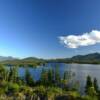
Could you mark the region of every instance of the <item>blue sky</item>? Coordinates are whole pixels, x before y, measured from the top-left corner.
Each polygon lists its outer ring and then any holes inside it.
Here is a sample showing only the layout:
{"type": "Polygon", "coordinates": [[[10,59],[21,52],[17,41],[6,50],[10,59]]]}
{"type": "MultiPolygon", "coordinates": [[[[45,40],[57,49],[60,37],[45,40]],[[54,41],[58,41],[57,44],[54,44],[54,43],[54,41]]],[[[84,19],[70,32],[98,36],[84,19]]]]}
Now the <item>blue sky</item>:
{"type": "Polygon", "coordinates": [[[90,32],[93,30],[100,30],[100,0],[0,0],[0,55],[5,56],[24,57],[33,56],[43,58],[47,58],[66,57],[70,57],[74,55],[81,54],[85,54],[95,52],[99,52],[100,50],[100,44],[98,43],[94,45],[87,46],[83,46],[78,48],[72,48],[64,47],[60,42],[58,38],[59,36],[78,35],[82,35],[83,33],[90,32]]]}

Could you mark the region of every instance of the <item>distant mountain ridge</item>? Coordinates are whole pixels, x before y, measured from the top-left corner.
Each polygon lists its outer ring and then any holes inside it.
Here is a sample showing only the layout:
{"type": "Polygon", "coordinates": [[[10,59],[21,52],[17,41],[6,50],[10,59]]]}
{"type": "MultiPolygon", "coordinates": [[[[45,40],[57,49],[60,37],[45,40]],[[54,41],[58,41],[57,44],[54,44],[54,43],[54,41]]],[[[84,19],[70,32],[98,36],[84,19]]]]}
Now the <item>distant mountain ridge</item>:
{"type": "Polygon", "coordinates": [[[49,62],[58,62],[71,63],[77,63],[90,64],[100,64],[100,53],[90,53],[92,54],[82,55],[77,55],[70,58],[66,58],[62,59],[64,58],[58,59],[53,59],[47,61],[49,62]]]}
{"type": "Polygon", "coordinates": [[[82,55],[77,55],[70,58],[66,58],[56,59],[52,59],[46,60],[34,57],[29,57],[21,59],[19,59],[12,57],[11,56],[7,57],[0,56],[0,63],[4,64],[8,64],[9,66],[9,64],[14,65],[18,65],[23,66],[24,65],[35,66],[50,62],[66,63],[73,63],[88,64],[100,64],[100,53],[90,53],[92,54],[82,55]]]}
{"type": "Polygon", "coordinates": [[[71,59],[80,58],[88,58],[86,57],[95,59],[99,58],[100,60],[100,53],[90,53],[92,54],[82,55],[77,55],[72,57],[71,59]]]}
{"type": "Polygon", "coordinates": [[[21,60],[28,61],[43,61],[44,59],[33,57],[28,57],[21,60]]]}
{"type": "Polygon", "coordinates": [[[6,56],[8,57],[4,56],[0,56],[0,61],[12,60],[15,60],[18,59],[11,56],[6,56]]]}
{"type": "Polygon", "coordinates": [[[34,57],[29,57],[21,59],[19,59],[12,57],[4,57],[0,56],[0,63],[4,65],[9,65],[13,66],[11,65],[16,66],[23,66],[21,67],[28,66],[33,67],[40,66],[40,65],[44,64],[45,61],[42,59],[41,59],[34,57]]]}
{"type": "Polygon", "coordinates": [[[39,58],[33,57],[28,57],[21,59],[10,56],[0,56],[0,61],[7,61],[20,60],[27,61],[31,61],[44,60],[39,58]]]}
{"type": "Polygon", "coordinates": [[[100,53],[91,53],[93,54],[81,55],[74,56],[71,58],[69,59],[73,62],[75,62],[80,63],[78,62],[83,63],[100,63],[100,53]]]}

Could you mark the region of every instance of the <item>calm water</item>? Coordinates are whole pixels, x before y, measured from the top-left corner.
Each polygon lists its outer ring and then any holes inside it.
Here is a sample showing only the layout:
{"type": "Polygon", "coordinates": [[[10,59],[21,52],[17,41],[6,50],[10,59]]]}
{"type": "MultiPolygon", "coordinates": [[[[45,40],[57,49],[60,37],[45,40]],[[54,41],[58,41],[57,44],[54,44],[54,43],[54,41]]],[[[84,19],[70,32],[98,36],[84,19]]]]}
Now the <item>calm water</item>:
{"type": "MultiPolygon", "coordinates": [[[[68,64],[60,63],[58,64],[59,66],[61,77],[63,75],[64,71],[71,71],[75,73],[75,76],[73,78],[73,84],[75,82],[79,82],[80,86],[80,90],[84,90],[84,87],[86,82],[86,78],[89,74],[92,78],[96,77],[98,81],[98,84],[100,84],[100,65],[96,65],[92,64],[94,65],[90,64],[68,64]]],[[[55,63],[50,63],[45,66],[41,66],[37,68],[29,68],[29,70],[32,76],[34,76],[34,79],[37,80],[40,78],[40,74],[43,68],[48,70],[48,69],[52,68],[53,70],[57,64],[55,63]]],[[[21,67],[23,68],[19,68],[19,74],[22,78],[24,76],[25,72],[25,68],[21,67]]]]}

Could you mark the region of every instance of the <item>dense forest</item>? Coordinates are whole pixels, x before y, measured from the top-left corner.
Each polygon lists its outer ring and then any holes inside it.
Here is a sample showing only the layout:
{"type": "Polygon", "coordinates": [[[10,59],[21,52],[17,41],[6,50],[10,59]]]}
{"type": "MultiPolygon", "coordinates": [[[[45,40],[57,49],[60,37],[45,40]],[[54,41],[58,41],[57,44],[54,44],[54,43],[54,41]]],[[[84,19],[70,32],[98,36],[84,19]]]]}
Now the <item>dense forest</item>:
{"type": "Polygon", "coordinates": [[[83,88],[85,88],[84,95],[81,95],[78,90],[79,88],[79,82],[77,82],[69,88],[68,84],[72,79],[73,81],[74,74],[72,72],[66,71],[64,72],[63,77],[60,76],[60,72],[58,67],[56,65],[55,69],[51,69],[47,70],[43,69],[41,72],[40,79],[36,81],[35,79],[34,81],[34,76],[31,76],[30,72],[29,71],[28,67],[26,67],[25,76],[23,77],[19,77],[18,72],[18,67],[10,67],[9,71],[6,67],[5,67],[2,65],[0,65],[0,100],[100,100],[100,93],[97,80],[96,78],[93,79],[89,76],[87,76],[86,86],[83,88]]]}

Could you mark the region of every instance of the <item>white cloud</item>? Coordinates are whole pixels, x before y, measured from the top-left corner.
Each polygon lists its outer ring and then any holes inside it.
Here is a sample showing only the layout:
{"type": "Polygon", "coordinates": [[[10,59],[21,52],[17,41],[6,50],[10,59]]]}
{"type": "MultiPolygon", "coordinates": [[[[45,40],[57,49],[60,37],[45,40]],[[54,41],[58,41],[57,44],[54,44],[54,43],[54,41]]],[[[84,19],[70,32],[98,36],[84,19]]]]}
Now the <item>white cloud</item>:
{"type": "Polygon", "coordinates": [[[61,43],[63,43],[66,47],[71,48],[77,48],[82,46],[86,46],[93,45],[97,43],[100,43],[100,31],[96,30],[92,30],[92,31],[88,33],[84,33],[81,35],[75,35],[61,36],[59,38],[61,43]]]}

